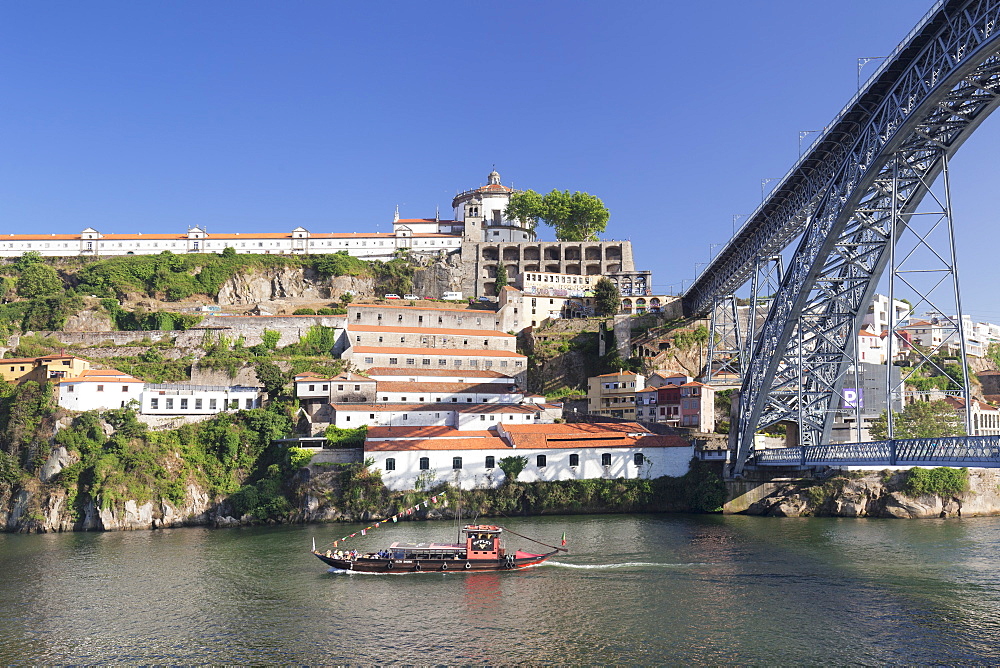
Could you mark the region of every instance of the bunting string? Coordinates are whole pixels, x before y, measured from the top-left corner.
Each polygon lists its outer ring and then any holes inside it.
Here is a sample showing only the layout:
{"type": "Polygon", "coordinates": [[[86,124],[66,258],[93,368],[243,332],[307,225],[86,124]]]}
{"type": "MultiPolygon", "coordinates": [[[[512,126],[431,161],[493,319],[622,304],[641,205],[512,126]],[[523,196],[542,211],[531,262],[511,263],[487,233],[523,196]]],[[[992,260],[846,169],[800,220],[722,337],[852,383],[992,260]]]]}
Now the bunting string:
{"type": "Polygon", "coordinates": [[[430,497],[430,498],[402,510],[390,516],[378,521],[367,527],[362,529],[358,532],[353,533],[331,542],[333,547],[338,547],[339,543],[355,537],[360,533],[361,536],[366,536],[368,532],[378,528],[382,525],[390,522],[395,523],[402,517],[411,515],[422,508],[426,509],[431,504],[437,505],[439,502],[444,504],[447,500],[444,494],[438,494],[430,497]]]}

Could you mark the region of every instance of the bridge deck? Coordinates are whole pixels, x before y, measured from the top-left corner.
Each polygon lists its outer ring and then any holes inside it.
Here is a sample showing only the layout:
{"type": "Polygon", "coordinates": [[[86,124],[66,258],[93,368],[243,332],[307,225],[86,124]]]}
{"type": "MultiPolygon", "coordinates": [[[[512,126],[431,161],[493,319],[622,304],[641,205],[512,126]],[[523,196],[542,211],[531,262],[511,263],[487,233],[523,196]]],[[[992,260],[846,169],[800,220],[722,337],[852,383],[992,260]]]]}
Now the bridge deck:
{"type": "Polygon", "coordinates": [[[951,437],[877,441],[860,443],[834,444],[773,449],[760,452],[754,457],[753,463],[758,466],[966,466],[990,468],[1000,468],[1000,436],[974,436],[970,437],[951,437]]]}

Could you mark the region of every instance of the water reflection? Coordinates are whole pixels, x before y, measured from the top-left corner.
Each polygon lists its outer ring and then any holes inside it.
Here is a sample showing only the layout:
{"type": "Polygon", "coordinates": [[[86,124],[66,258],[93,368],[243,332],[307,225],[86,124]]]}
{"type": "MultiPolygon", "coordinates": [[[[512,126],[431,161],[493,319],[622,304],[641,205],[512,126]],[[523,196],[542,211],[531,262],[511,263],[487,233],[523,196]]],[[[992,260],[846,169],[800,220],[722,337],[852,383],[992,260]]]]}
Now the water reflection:
{"type": "MultiPolygon", "coordinates": [[[[344,527],[286,527],[217,531],[196,529],[110,534],[0,535],[0,663],[501,663],[995,663],[999,657],[992,641],[1000,635],[1000,588],[995,580],[1000,519],[905,521],[666,516],[551,517],[509,520],[509,529],[550,542],[566,530],[571,551],[546,565],[518,572],[387,575],[331,573],[308,552],[311,535],[342,534],[344,527]]],[[[441,523],[400,523],[357,546],[375,550],[394,540],[446,540],[452,529],[441,523]]]]}

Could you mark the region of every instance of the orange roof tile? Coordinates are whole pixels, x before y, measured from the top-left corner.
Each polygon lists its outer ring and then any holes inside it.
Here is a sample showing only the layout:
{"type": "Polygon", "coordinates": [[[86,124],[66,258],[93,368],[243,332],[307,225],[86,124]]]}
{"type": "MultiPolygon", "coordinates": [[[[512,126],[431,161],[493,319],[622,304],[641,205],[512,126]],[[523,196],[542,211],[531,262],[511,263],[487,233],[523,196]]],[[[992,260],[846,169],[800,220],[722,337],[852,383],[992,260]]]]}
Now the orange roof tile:
{"type": "Polygon", "coordinates": [[[104,370],[83,370],[79,376],[57,380],[55,384],[64,384],[86,382],[109,383],[107,382],[142,383],[145,382],[128,374],[112,369],[104,370]]]}
{"type": "Polygon", "coordinates": [[[461,378],[507,378],[515,382],[511,376],[490,370],[434,369],[415,369],[388,367],[372,367],[365,370],[365,374],[371,377],[382,376],[405,376],[412,377],[427,376],[461,378]]]}
{"type": "Polygon", "coordinates": [[[479,336],[515,338],[512,334],[498,330],[478,329],[456,329],[425,327],[383,326],[359,325],[348,323],[347,328],[349,332],[389,333],[433,334],[479,336]]]}
{"type": "Polygon", "coordinates": [[[462,430],[449,426],[433,426],[411,427],[389,426],[368,426],[367,431],[367,438],[373,440],[421,439],[436,438],[460,438],[483,437],[495,437],[496,433],[485,430],[462,430]]]}
{"type": "Polygon", "coordinates": [[[438,348],[411,348],[352,346],[350,352],[356,354],[372,353],[410,355],[464,356],[469,357],[502,357],[526,359],[524,355],[509,351],[438,348]]]}
{"type": "Polygon", "coordinates": [[[507,450],[511,447],[503,440],[497,437],[475,437],[464,439],[439,439],[376,441],[365,441],[364,451],[423,451],[446,450],[507,450]]]}

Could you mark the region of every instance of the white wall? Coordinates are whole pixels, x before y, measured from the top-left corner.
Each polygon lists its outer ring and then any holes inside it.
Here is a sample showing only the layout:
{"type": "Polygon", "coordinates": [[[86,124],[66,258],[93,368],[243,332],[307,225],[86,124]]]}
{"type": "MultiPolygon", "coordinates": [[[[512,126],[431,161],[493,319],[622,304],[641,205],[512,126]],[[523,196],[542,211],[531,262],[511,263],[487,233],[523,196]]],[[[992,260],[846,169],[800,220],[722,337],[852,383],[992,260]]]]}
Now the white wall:
{"type": "Polygon", "coordinates": [[[237,402],[236,409],[243,410],[262,407],[261,392],[257,390],[245,391],[213,389],[147,389],[142,392],[140,413],[151,415],[210,415],[230,409],[232,402],[237,402]]]}
{"type": "Polygon", "coordinates": [[[502,457],[525,456],[529,462],[517,479],[521,482],[610,478],[657,478],[665,475],[680,476],[687,472],[694,451],[693,446],[684,447],[588,448],[542,449],[537,450],[507,448],[500,450],[367,451],[364,456],[375,459],[373,467],[382,470],[382,478],[387,487],[397,491],[414,489],[417,478],[422,475],[427,484],[445,481],[466,489],[499,486],[505,478],[500,468],[486,469],[486,456],[493,456],[497,464],[502,457]],[[428,457],[430,467],[426,472],[419,468],[420,457],[428,457]],[[643,453],[646,462],[639,466],[634,464],[634,453],[643,453]],[[570,454],[579,454],[579,467],[569,467],[570,454]],[[395,471],[385,471],[387,457],[395,459],[395,471]],[[462,457],[462,470],[456,471],[453,467],[453,457],[462,457]],[[537,467],[537,455],[546,456],[546,467],[537,467]],[[602,466],[603,454],[611,454],[611,466],[602,466]]]}
{"type": "Polygon", "coordinates": [[[96,382],[89,380],[76,383],[63,381],[59,385],[59,392],[58,405],[64,408],[77,411],[102,410],[122,408],[132,400],[140,401],[143,389],[144,383],[140,382],[96,382]]]}

